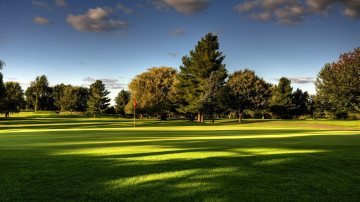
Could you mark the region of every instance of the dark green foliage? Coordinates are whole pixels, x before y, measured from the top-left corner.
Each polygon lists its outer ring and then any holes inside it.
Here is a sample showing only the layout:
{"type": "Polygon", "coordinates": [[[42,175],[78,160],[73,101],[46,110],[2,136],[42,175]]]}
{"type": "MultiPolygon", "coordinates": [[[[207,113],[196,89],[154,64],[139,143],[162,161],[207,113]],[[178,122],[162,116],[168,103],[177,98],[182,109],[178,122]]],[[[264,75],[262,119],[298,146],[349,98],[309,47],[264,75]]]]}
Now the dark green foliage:
{"type": "Polygon", "coordinates": [[[0,71],[0,111],[4,111],[5,106],[4,105],[4,100],[6,95],[6,91],[5,86],[3,82],[3,75],[0,71]]]}
{"type": "Polygon", "coordinates": [[[275,86],[273,94],[274,95],[270,103],[270,109],[277,117],[282,118],[290,118],[292,117],[291,113],[295,110],[296,106],[293,102],[291,82],[290,80],[284,77],[282,77],[279,82],[279,84],[275,86]]]}
{"type": "Polygon", "coordinates": [[[239,113],[239,121],[241,124],[242,113],[247,109],[254,109],[254,107],[258,107],[260,109],[266,109],[269,99],[271,95],[270,90],[271,85],[265,82],[263,79],[256,76],[254,71],[248,69],[236,71],[230,75],[225,87],[222,89],[221,96],[221,101],[223,105],[227,108],[231,110],[239,113]]]}
{"type": "Polygon", "coordinates": [[[35,111],[39,110],[40,109],[45,110],[50,108],[51,109],[53,104],[50,102],[52,102],[51,93],[51,88],[50,90],[49,85],[46,75],[41,75],[43,76],[37,76],[34,82],[33,80],[25,93],[28,107],[33,107],[35,111]]]}
{"type": "Polygon", "coordinates": [[[177,78],[179,82],[177,85],[177,91],[178,97],[176,98],[178,105],[178,111],[185,114],[188,113],[202,113],[201,109],[204,109],[201,105],[200,98],[205,93],[204,86],[213,71],[216,79],[219,83],[219,86],[223,84],[227,76],[227,72],[224,64],[222,64],[225,57],[221,54],[223,53],[218,51],[219,47],[217,36],[213,35],[210,33],[203,38],[198,43],[195,47],[195,50],[190,50],[190,56],[185,55],[182,59],[182,63],[183,63],[180,67],[181,72],[179,74],[177,78]]]}
{"type": "Polygon", "coordinates": [[[67,111],[71,112],[78,111],[84,112],[87,108],[88,90],[87,88],[83,87],[78,87],[69,85],[59,84],[53,88],[53,92],[52,94],[55,101],[55,106],[62,111],[67,111]]]}
{"type": "Polygon", "coordinates": [[[210,116],[212,123],[214,123],[214,114],[218,112],[220,108],[219,103],[218,94],[220,86],[214,71],[212,72],[209,78],[205,84],[204,87],[204,93],[200,98],[201,107],[200,111],[201,111],[210,116]]]}
{"type": "Polygon", "coordinates": [[[96,115],[99,114],[103,113],[109,105],[110,99],[107,97],[106,97],[109,93],[105,88],[105,84],[103,84],[101,80],[97,80],[92,84],[90,85],[89,94],[89,98],[87,102],[88,107],[87,111],[92,114],[94,114],[94,118],[96,118],[96,115]]]}
{"type": "Polygon", "coordinates": [[[5,96],[2,102],[1,112],[5,113],[5,117],[8,117],[10,113],[12,113],[19,112],[21,109],[24,103],[24,93],[19,83],[10,81],[5,83],[5,96]]]}
{"type": "Polygon", "coordinates": [[[64,110],[64,106],[62,106],[61,98],[63,97],[64,91],[64,90],[67,85],[66,85],[62,83],[60,84],[59,84],[55,86],[54,86],[53,90],[52,95],[54,99],[54,104],[56,108],[62,111],[64,110]]]}
{"type": "Polygon", "coordinates": [[[131,95],[129,91],[122,89],[118,94],[115,99],[115,109],[116,113],[121,115],[125,115],[125,106],[129,103],[131,95]]]}
{"type": "Polygon", "coordinates": [[[326,64],[321,70],[318,75],[316,83],[315,83],[318,96],[324,103],[327,110],[334,114],[337,118],[345,118],[349,112],[360,114],[360,46],[352,52],[341,54],[338,62],[330,64],[326,64]]]}
{"type": "Polygon", "coordinates": [[[89,98],[89,89],[85,87],[81,87],[82,86],[78,87],[74,87],[76,92],[76,105],[75,109],[76,111],[85,112],[87,109],[88,108],[87,101],[89,98]]]}
{"type": "Polygon", "coordinates": [[[253,110],[257,111],[261,114],[261,118],[264,119],[265,119],[265,114],[267,114],[269,109],[270,102],[272,97],[272,84],[268,83],[262,78],[257,78],[257,80],[255,83],[255,90],[256,92],[254,97],[253,98],[253,104],[254,102],[253,110]]]}
{"type": "Polygon", "coordinates": [[[299,89],[297,89],[293,94],[293,102],[295,105],[295,107],[292,113],[292,115],[293,115],[298,118],[299,116],[309,114],[309,95],[307,91],[303,92],[299,89]]]}
{"type": "Polygon", "coordinates": [[[106,114],[115,115],[116,113],[115,107],[114,106],[110,106],[106,108],[105,112],[106,114]]]}
{"type": "MultiPolygon", "coordinates": [[[[0,72],[0,110],[4,109],[3,108],[3,100],[5,96],[5,86],[3,82],[3,74],[0,72]]],[[[0,62],[0,70],[4,67],[2,66],[5,66],[5,64],[1,59],[0,62]]]]}
{"type": "Polygon", "coordinates": [[[0,70],[3,70],[1,69],[5,66],[5,62],[1,60],[0,61],[0,70]]]}
{"type": "Polygon", "coordinates": [[[76,111],[77,97],[78,99],[77,95],[76,88],[70,85],[66,86],[65,87],[63,90],[63,95],[60,100],[61,102],[62,110],[66,110],[70,112],[71,113],[75,111],[76,111]]]}

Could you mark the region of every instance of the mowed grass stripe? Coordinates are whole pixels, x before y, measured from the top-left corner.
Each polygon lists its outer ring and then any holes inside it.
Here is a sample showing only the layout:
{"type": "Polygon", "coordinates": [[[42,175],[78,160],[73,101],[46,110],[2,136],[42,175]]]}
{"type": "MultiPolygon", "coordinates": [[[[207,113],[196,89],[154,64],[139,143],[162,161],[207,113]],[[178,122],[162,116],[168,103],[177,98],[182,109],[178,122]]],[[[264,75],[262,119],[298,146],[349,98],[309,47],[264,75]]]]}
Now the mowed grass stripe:
{"type": "MultiPolygon", "coordinates": [[[[0,201],[25,200],[62,200],[79,201],[100,200],[123,201],[237,201],[241,200],[284,201],[304,200],[335,201],[356,201],[360,196],[360,131],[331,130],[294,126],[248,125],[226,124],[227,119],[217,125],[190,123],[185,120],[176,120],[165,122],[160,122],[153,120],[138,120],[139,128],[133,128],[116,126],[117,118],[96,119],[76,118],[63,118],[59,117],[59,121],[68,122],[73,124],[60,124],[61,128],[47,128],[46,124],[57,123],[56,115],[51,114],[49,119],[43,116],[40,122],[47,122],[41,127],[22,126],[14,120],[8,120],[7,124],[20,125],[19,129],[1,129],[0,141],[0,201]],[[84,126],[76,125],[79,121],[84,122],[84,126]],[[99,122],[103,124],[100,128],[99,122]]],[[[26,114],[28,121],[39,122],[26,114]]],[[[124,123],[131,124],[131,120],[122,119],[124,123]]]]}

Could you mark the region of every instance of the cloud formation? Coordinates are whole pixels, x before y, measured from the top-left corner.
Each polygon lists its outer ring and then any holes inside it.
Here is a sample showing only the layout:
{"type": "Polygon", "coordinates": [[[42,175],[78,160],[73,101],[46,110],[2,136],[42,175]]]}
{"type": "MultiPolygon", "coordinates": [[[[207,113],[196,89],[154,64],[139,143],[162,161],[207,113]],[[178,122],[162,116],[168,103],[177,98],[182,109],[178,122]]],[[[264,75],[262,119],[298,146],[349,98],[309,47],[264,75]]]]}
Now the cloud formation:
{"type": "MultiPolygon", "coordinates": [[[[96,80],[100,80],[105,84],[106,88],[111,89],[123,89],[125,88],[127,84],[123,83],[120,83],[118,79],[108,79],[104,78],[100,79],[90,78],[92,77],[88,77],[83,80],[84,81],[91,82],[95,82],[96,80]]],[[[90,86],[87,84],[83,84],[83,86],[90,86]]]]}
{"type": "Polygon", "coordinates": [[[212,0],[156,0],[151,2],[155,5],[156,5],[156,8],[160,10],[163,9],[170,10],[170,8],[174,8],[177,12],[182,13],[188,15],[196,14],[208,8],[210,3],[214,1],[212,0]]]}
{"type": "Polygon", "coordinates": [[[125,13],[129,14],[133,13],[133,10],[128,8],[123,5],[119,3],[118,2],[116,8],[121,10],[125,13]]]}
{"type": "Polygon", "coordinates": [[[32,1],[32,5],[38,8],[44,8],[48,10],[52,10],[48,5],[47,3],[39,1],[32,1]]]}
{"type": "Polygon", "coordinates": [[[330,12],[339,12],[344,15],[352,19],[357,19],[360,15],[360,0],[248,0],[235,6],[234,8],[237,12],[246,14],[248,17],[265,22],[271,21],[281,25],[300,25],[306,21],[306,17],[312,15],[321,15],[326,16],[330,12]]]}
{"type": "Polygon", "coordinates": [[[64,0],[55,0],[55,2],[56,6],[63,7],[67,7],[70,5],[64,0]]]}
{"type": "MultiPolygon", "coordinates": [[[[300,84],[313,83],[317,80],[316,79],[312,77],[295,77],[291,78],[287,78],[293,83],[300,84]]],[[[273,80],[279,81],[281,79],[277,78],[273,80]]]]}
{"type": "Polygon", "coordinates": [[[170,33],[170,34],[178,36],[179,35],[183,35],[185,33],[185,29],[176,29],[174,30],[168,33],[170,33]]]}
{"type": "Polygon", "coordinates": [[[54,25],[54,23],[44,18],[40,17],[34,17],[33,21],[36,23],[43,25],[54,25]]]}
{"type": "Polygon", "coordinates": [[[95,9],[89,9],[87,13],[80,15],[75,15],[69,14],[66,19],[66,20],[69,24],[73,26],[74,29],[84,32],[97,32],[95,33],[104,32],[110,32],[115,30],[127,28],[133,26],[122,21],[114,20],[113,16],[110,13],[110,12],[102,8],[98,7],[95,9]]]}
{"type": "Polygon", "coordinates": [[[169,53],[167,54],[173,57],[176,57],[181,54],[177,52],[173,53],[169,53]]]}

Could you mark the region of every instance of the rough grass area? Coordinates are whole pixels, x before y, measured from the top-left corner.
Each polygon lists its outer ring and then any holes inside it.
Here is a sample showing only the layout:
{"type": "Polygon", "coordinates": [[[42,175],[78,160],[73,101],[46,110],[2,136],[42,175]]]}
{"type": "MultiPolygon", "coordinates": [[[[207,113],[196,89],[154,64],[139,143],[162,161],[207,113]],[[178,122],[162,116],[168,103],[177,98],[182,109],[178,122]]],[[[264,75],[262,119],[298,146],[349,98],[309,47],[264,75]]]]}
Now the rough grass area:
{"type": "MultiPolygon", "coordinates": [[[[100,200],[115,201],[229,201],[249,200],[276,201],[358,201],[360,197],[360,130],[345,130],[321,129],[312,127],[271,125],[229,124],[236,120],[218,120],[216,124],[206,124],[192,123],[185,120],[173,120],[165,122],[154,120],[138,120],[137,128],[133,128],[132,120],[111,118],[91,119],[79,115],[61,116],[51,113],[22,113],[8,119],[0,119],[0,201],[18,201],[31,200],[42,201],[55,200],[59,201],[70,200],[79,201],[100,200]]],[[[359,128],[358,121],[350,121],[302,121],[307,123],[359,128]]],[[[272,121],[292,124],[298,121],[272,121]]],[[[244,120],[249,123],[254,120],[244,120]]]]}

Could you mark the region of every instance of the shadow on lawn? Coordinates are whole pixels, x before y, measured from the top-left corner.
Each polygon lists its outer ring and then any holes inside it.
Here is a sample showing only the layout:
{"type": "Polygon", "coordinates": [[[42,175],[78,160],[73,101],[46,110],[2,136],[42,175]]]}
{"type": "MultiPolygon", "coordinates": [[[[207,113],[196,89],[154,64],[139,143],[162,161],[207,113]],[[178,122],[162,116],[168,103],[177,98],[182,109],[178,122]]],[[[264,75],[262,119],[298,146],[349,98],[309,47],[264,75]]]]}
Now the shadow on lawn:
{"type": "MultiPolygon", "coordinates": [[[[30,145],[32,151],[26,150],[26,145],[22,148],[0,149],[1,156],[0,172],[0,200],[68,200],[155,201],[185,201],[222,200],[226,201],[253,200],[259,201],[291,200],[357,201],[360,195],[360,162],[356,160],[359,156],[359,135],[331,136],[323,135],[293,136],[278,138],[265,138],[280,132],[273,130],[211,131],[189,131],[188,135],[180,131],[169,133],[169,131],[137,132],[128,130],[112,132],[106,131],[98,131],[74,137],[70,134],[63,134],[63,138],[55,132],[38,144],[30,145]],[[226,139],[240,133],[254,135],[254,138],[239,138],[226,139]],[[107,152],[87,153],[87,149],[96,152],[99,148],[115,150],[113,154],[107,152]],[[148,150],[143,151],[144,147],[155,147],[163,150],[156,151],[148,150]],[[120,153],[129,147],[133,147],[133,153],[120,153]],[[80,141],[88,141],[88,144],[76,144],[80,141]],[[70,153],[74,150],[81,153],[70,153]]],[[[285,130],[281,132],[293,134],[304,133],[302,130],[285,130]]]]}

